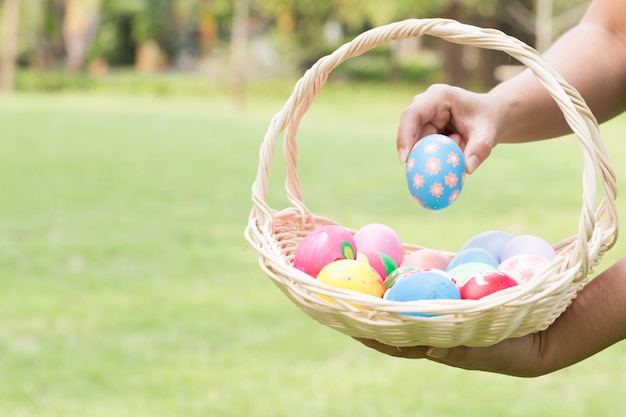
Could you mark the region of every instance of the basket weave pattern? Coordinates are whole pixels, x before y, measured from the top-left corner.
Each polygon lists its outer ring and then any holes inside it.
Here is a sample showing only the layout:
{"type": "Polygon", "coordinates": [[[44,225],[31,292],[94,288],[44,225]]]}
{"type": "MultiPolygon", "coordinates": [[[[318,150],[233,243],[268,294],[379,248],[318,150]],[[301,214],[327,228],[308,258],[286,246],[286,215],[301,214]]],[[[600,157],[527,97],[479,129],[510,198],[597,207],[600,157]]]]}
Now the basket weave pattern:
{"type": "MultiPolygon", "coordinates": [[[[613,245],[617,235],[616,180],[608,160],[595,118],[577,91],[566,83],[534,50],[522,42],[497,30],[480,28],[445,19],[411,19],[379,27],[363,33],[313,65],[297,83],[291,96],[271,121],[261,146],[258,170],[252,189],[253,205],[245,234],[248,241],[258,253],[261,267],[279,288],[306,314],[323,324],[351,336],[372,339],[394,346],[424,345],[441,347],[491,345],[506,338],[517,337],[545,329],[567,308],[605,252],[613,245]],[[566,238],[556,245],[557,257],[525,284],[504,290],[479,300],[426,300],[411,302],[394,302],[328,286],[292,267],[295,249],[306,235],[320,226],[336,223],[329,219],[315,215],[304,205],[297,170],[297,132],[300,121],[325,83],[331,71],[343,62],[393,40],[419,37],[425,35],[437,37],[450,42],[506,52],[529,68],[555,100],[573,132],[578,137],[583,157],[582,206],[577,235],[566,238]],[[292,207],[281,210],[272,209],[265,201],[277,138],[284,133],[283,152],[287,168],[285,189],[292,207]],[[436,313],[433,317],[405,316],[403,312],[436,313]]],[[[404,244],[406,254],[423,248],[416,245],[404,244]]]]}

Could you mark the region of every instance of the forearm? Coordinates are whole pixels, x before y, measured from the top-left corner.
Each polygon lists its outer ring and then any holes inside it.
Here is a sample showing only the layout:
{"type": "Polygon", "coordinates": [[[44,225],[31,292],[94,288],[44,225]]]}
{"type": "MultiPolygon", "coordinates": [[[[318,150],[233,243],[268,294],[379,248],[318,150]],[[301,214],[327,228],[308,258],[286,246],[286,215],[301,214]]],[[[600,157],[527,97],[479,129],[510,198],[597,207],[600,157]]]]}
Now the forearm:
{"type": "Polygon", "coordinates": [[[626,339],[626,257],[623,257],[588,283],[571,305],[547,330],[521,338],[505,340],[491,348],[481,349],[462,348],[447,355],[443,362],[467,368],[524,377],[535,377],[553,372],[580,362],[622,340],[626,339]]]}
{"type": "Polygon", "coordinates": [[[542,374],[571,365],[587,358],[619,341],[626,339],[626,257],[623,257],[593,280],[580,292],[576,300],[556,322],[545,332],[541,335],[543,347],[541,351],[538,373],[542,374]]]}
{"type": "MultiPolygon", "coordinates": [[[[559,39],[544,55],[546,61],[561,74],[567,82],[578,90],[600,122],[610,119],[626,109],[626,33],[622,28],[626,19],[626,2],[611,0],[610,10],[603,4],[604,9],[594,2],[582,22],[559,39]],[[615,23],[606,21],[606,13],[622,13],[622,17],[615,17],[615,23]]],[[[500,104],[496,139],[498,143],[516,143],[544,139],[562,135],[571,132],[560,110],[551,96],[530,71],[527,70],[520,75],[500,84],[487,94],[490,99],[500,104]]]]}

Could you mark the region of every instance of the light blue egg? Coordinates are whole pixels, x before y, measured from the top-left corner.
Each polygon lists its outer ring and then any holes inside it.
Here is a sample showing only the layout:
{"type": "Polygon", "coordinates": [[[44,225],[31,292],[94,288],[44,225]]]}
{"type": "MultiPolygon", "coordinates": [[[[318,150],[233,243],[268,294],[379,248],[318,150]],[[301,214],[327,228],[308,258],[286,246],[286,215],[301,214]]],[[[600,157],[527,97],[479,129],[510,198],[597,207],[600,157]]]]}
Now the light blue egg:
{"type": "Polygon", "coordinates": [[[490,252],[485,249],[481,248],[469,248],[459,252],[451,261],[447,266],[446,271],[449,271],[458,266],[467,263],[475,262],[487,264],[496,267],[499,265],[499,260],[490,252]]]}
{"type": "Polygon", "coordinates": [[[465,176],[466,165],[461,148],[451,139],[447,136],[439,134],[433,134],[420,139],[409,154],[406,166],[406,177],[410,193],[419,204],[425,208],[433,210],[439,210],[447,207],[455,201],[461,192],[465,176]]]}
{"type": "Polygon", "coordinates": [[[514,238],[510,233],[504,231],[494,230],[492,231],[487,231],[479,233],[471,238],[463,245],[459,251],[460,252],[466,249],[473,248],[481,248],[486,250],[493,254],[500,262],[501,258],[501,255],[505,246],[514,238]]]}
{"type": "MultiPolygon", "coordinates": [[[[404,302],[420,300],[443,299],[460,299],[460,293],[457,287],[451,280],[449,275],[442,271],[421,271],[406,276],[396,281],[394,285],[385,293],[384,298],[388,300],[399,301],[404,302]]],[[[434,316],[433,314],[421,313],[402,313],[406,315],[426,317],[434,316]]]]}

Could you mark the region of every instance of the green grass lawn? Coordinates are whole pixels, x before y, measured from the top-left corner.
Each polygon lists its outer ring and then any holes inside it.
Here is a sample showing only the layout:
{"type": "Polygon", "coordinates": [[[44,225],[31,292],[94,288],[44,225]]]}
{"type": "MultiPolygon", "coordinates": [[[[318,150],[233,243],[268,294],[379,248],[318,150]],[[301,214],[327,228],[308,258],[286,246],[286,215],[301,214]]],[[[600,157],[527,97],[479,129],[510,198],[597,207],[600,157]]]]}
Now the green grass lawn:
{"type": "MultiPolygon", "coordinates": [[[[261,141],[271,118],[287,98],[288,87],[254,89],[243,109],[235,110],[224,95],[217,93],[206,97],[107,95],[20,95],[0,98],[0,411],[1,417],[136,416],[302,417],[339,416],[557,416],[624,415],[623,376],[626,369],[626,345],[620,344],[582,363],[548,376],[529,380],[452,369],[424,361],[407,361],[383,356],[306,317],[280,293],[257,266],[256,255],[243,238],[261,141]]],[[[442,212],[425,212],[410,199],[395,151],[395,131],[399,113],[417,91],[394,87],[327,86],[303,121],[299,137],[300,169],[305,202],[315,212],[355,229],[369,222],[384,222],[395,228],[405,241],[453,251],[476,232],[492,229],[538,234],[553,242],[575,234],[580,210],[580,151],[572,139],[498,148],[479,172],[469,178],[458,202],[442,212]]],[[[624,178],[626,117],[602,127],[619,178],[624,178]]],[[[275,209],[285,206],[283,151],[278,147],[268,200],[275,209]]],[[[626,249],[622,241],[603,260],[599,271],[626,249]]]]}

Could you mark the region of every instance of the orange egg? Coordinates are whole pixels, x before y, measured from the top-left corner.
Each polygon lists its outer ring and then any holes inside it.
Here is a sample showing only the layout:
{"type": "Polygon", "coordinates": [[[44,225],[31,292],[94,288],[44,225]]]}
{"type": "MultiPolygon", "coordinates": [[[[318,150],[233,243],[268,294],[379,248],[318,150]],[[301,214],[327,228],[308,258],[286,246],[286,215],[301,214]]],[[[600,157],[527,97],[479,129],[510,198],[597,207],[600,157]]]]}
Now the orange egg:
{"type": "Polygon", "coordinates": [[[400,266],[416,266],[422,268],[432,268],[446,270],[447,266],[451,262],[451,258],[444,252],[438,250],[425,248],[414,251],[406,256],[400,266]]]}

